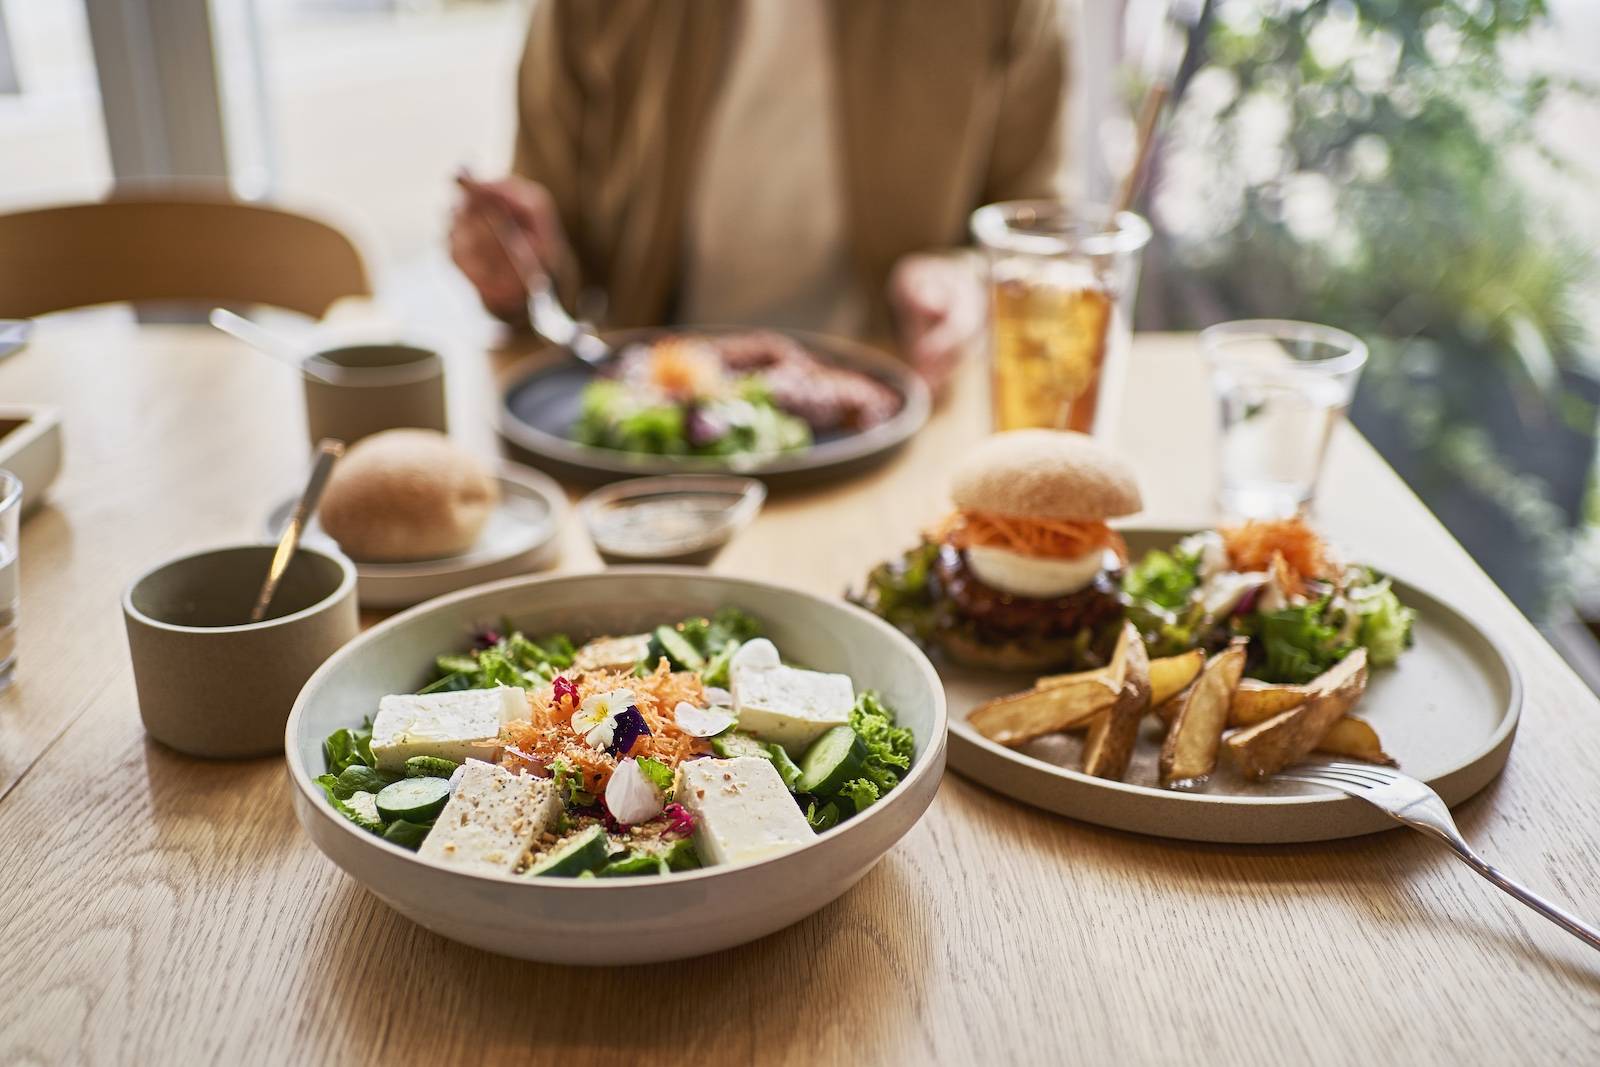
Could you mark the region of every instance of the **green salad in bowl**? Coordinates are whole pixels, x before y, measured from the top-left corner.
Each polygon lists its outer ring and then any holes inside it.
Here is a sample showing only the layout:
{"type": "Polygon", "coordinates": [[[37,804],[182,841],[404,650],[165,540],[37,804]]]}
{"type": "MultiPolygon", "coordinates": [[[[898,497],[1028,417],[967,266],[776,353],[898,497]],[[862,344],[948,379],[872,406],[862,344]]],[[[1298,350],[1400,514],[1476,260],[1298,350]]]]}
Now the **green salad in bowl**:
{"type": "Polygon", "coordinates": [[[913,764],[914,737],[872,691],[857,692],[850,676],[787,665],[753,618],[733,608],[632,634],[594,638],[578,647],[563,633],[530,638],[508,625],[481,633],[469,649],[438,654],[434,680],[416,692],[384,696],[373,718],[329,733],[323,744],[325,771],[315,779],[333,810],[360,828],[439,864],[482,874],[521,878],[613,878],[651,876],[765,858],[798,846],[871,807],[898,786],[913,764]]]}

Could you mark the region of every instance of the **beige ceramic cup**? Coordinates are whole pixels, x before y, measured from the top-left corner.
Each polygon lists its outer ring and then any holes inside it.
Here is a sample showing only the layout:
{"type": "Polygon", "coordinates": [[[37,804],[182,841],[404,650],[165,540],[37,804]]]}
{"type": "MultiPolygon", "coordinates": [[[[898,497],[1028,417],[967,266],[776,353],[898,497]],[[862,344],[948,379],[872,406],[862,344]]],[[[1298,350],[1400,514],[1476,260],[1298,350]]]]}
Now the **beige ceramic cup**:
{"type": "Polygon", "coordinates": [[[141,716],[148,733],[160,741],[191,756],[238,758],[281,753],[286,719],[303,684],[323,661],[359,633],[355,568],[346,558],[301,547],[285,572],[266,621],[245,623],[273,553],[273,545],[223,547],[167,561],[134,581],[124,594],[123,606],[141,716]]]}
{"type": "Polygon", "coordinates": [[[392,428],[422,428],[446,432],[447,424],[443,361],[437,352],[404,344],[369,344],[328,349],[309,355],[304,362],[309,371],[303,375],[309,438],[313,446],[326,437],[350,444],[365,436],[392,428]]]}

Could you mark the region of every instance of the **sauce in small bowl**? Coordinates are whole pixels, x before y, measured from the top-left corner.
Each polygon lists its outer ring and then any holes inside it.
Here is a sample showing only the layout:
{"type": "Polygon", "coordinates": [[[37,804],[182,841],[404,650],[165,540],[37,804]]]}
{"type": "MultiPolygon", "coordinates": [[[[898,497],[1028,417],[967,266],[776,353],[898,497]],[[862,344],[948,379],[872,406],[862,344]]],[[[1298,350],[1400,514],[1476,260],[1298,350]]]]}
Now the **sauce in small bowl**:
{"type": "Polygon", "coordinates": [[[578,510],[593,543],[604,561],[613,564],[646,563],[708,566],[733,537],[753,520],[764,503],[766,488],[759,480],[734,476],[704,475],[672,475],[628,480],[606,485],[579,501],[578,510]]]}

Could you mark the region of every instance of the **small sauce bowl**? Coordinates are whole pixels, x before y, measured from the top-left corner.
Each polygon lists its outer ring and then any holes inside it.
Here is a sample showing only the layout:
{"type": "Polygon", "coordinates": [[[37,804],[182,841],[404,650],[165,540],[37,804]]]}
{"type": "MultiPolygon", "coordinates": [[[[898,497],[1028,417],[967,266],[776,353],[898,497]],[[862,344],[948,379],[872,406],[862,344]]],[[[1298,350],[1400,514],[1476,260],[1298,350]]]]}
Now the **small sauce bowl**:
{"type": "Polygon", "coordinates": [[[609,564],[649,563],[708,566],[733,537],[756,517],[765,501],[766,487],[758,480],[744,477],[712,475],[674,475],[626,480],[605,486],[584,497],[576,506],[590,537],[603,560],[609,564]]]}

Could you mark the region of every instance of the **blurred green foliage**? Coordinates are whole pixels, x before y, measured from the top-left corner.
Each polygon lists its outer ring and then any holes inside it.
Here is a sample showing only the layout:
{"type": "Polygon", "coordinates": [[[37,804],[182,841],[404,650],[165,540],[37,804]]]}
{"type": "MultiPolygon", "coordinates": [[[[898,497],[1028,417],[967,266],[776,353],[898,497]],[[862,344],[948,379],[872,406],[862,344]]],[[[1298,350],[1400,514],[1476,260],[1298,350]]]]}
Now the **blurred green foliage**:
{"type": "Polygon", "coordinates": [[[1162,161],[1154,212],[1167,255],[1198,300],[1174,301],[1181,326],[1197,326],[1220,317],[1285,317],[1327,322],[1362,334],[1374,348],[1364,388],[1405,425],[1410,441],[1504,511],[1558,560],[1564,555],[1565,521],[1536,480],[1506,465],[1472,413],[1482,410],[1485,362],[1529,410],[1592,429],[1594,411],[1561,394],[1560,371],[1581,364],[1584,347],[1577,306],[1583,287],[1595,280],[1595,255],[1546,196],[1530,191],[1529,176],[1540,169],[1568,170],[1559,153],[1540,140],[1538,119],[1558,91],[1593,92],[1586,85],[1514,62],[1509,49],[1548,19],[1543,0],[1212,0],[1195,28],[1162,161]]]}

